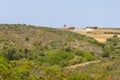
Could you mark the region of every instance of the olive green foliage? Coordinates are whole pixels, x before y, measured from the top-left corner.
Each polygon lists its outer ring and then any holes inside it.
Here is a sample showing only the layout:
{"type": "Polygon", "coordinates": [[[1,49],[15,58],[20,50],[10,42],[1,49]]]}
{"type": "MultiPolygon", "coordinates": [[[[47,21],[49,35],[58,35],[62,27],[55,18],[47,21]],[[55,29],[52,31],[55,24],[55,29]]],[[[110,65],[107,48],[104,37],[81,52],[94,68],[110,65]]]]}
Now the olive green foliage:
{"type": "Polygon", "coordinates": [[[105,44],[104,48],[104,52],[103,57],[111,57],[109,56],[116,57],[120,57],[120,52],[119,54],[120,46],[120,38],[116,35],[115,34],[112,38],[108,38],[105,44]]]}
{"type": "Polygon", "coordinates": [[[120,38],[116,35],[112,38],[107,39],[106,43],[104,44],[98,42],[94,39],[90,37],[86,37],[85,35],[82,35],[75,33],[63,30],[51,28],[43,27],[36,27],[31,25],[21,24],[0,24],[0,80],[95,80],[118,79],[119,72],[119,68],[116,64],[120,65],[119,59],[120,55],[120,38]],[[65,67],[69,66],[95,60],[102,59],[101,57],[107,58],[105,59],[107,60],[103,60],[103,62],[99,64],[82,67],[74,69],[68,69],[65,67]],[[107,72],[111,72],[110,74],[107,72]],[[115,67],[113,66],[116,65],[115,67]]]}

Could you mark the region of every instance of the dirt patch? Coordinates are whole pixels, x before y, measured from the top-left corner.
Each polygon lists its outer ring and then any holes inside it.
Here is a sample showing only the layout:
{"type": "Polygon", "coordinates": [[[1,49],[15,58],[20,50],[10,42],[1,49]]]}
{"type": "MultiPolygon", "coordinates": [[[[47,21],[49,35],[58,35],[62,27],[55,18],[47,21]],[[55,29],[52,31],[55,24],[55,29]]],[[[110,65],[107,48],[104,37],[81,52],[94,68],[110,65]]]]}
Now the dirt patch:
{"type": "Polygon", "coordinates": [[[97,61],[92,61],[84,63],[74,65],[65,67],[65,68],[69,69],[73,68],[72,69],[79,67],[83,67],[90,64],[99,63],[101,61],[99,60],[97,61]]]}

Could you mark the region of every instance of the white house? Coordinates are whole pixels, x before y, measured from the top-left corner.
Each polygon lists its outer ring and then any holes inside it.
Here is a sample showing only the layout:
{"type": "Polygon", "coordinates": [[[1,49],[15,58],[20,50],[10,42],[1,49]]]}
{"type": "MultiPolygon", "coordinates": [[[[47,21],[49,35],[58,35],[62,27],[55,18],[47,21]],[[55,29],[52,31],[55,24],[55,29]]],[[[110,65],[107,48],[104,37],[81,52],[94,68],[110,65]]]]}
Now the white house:
{"type": "Polygon", "coordinates": [[[91,28],[86,28],[86,32],[91,32],[95,30],[91,28]]]}
{"type": "Polygon", "coordinates": [[[76,28],[73,30],[77,32],[78,31],[83,31],[83,29],[81,28],[76,28]]]}

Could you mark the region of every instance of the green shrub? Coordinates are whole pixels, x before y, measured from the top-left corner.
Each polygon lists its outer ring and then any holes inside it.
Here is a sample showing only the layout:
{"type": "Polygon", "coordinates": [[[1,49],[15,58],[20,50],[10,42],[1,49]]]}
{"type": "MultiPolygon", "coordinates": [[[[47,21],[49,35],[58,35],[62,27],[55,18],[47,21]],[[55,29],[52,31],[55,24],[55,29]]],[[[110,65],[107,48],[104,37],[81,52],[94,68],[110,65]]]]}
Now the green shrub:
{"type": "Polygon", "coordinates": [[[102,54],[102,57],[109,57],[111,55],[109,53],[105,52],[102,54]]]}
{"type": "Polygon", "coordinates": [[[86,74],[84,73],[82,74],[78,74],[71,76],[70,75],[70,80],[92,80],[94,79],[90,77],[86,74]]]}
{"type": "Polygon", "coordinates": [[[61,61],[60,64],[61,68],[62,67],[68,66],[68,62],[66,61],[61,61]]]}

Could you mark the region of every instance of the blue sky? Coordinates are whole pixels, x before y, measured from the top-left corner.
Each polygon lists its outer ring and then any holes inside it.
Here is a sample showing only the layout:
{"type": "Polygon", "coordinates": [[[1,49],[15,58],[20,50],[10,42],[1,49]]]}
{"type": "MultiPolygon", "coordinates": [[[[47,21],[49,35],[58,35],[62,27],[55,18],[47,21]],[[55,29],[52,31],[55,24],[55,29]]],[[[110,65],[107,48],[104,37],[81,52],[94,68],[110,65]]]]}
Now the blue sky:
{"type": "Polygon", "coordinates": [[[108,27],[120,27],[120,0],[0,0],[0,23],[8,23],[15,24],[19,23],[24,24],[29,24],[41,26],[56,27],[61,27],[65,24],[71,26],[83,27],[88,26],[108,27]]]}

